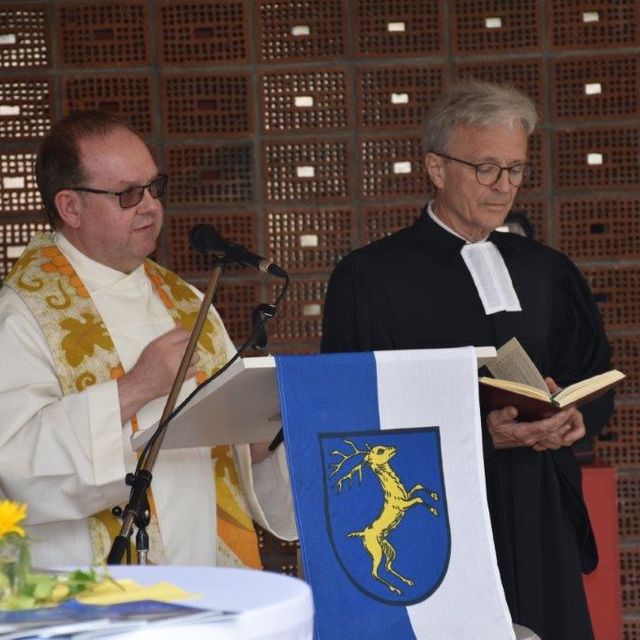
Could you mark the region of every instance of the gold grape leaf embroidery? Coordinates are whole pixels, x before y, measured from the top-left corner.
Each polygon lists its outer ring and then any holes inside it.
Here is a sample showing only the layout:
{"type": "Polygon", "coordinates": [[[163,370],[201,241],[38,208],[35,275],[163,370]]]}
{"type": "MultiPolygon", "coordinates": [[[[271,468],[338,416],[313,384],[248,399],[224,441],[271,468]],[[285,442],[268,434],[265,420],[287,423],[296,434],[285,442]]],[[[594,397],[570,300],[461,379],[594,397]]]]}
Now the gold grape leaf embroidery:
{"type": "Polygon", "coordinates": [[[211,455],[214,462],[215,476],[218,478],[223,478],[227,475],[234,485],[239,485],[239,480],[234,461],[231,455],[231,451],[229,445],[219,445],[212,448],[211,455]]]}
{"type": "Polygon", "coordinates": [[[28,249],[23,254],[14,267],[15,273],[17,277],[17,286],[22,289],[30,291],[37,291],[43,288],[43,283],[42,279],[35,277],[31,277],[30,283],[24,279],[25,273],[29,267],[37,258],[38,249],[28,249]]]}
{"type": "Polygon", "coordinates": [[[177,275],[166,271],[164,272],[160,271],[158,266],[148,261],[145,264],[145,270],[156,292],[168,309],[174,309],[176,302],[189,301],[193,301],[198,298],[185,282],[180,279],[177,275]],[[165,289],[169,290],[170,294],[165,289]]]}
{"type": "Polygon", "coordinates": [[[21,273],[27,270],[28,267],[37,259],[38,255],[38,249],[28,249],[25,250],[16,266],[14,267],[16,271],[21,273]]]}
{"type": "MultiPolygon", "coordinates": [[[[208,317],[204,323],[203,329],[198,342],[202,348],[210,353],[215,353],[215,349],[213,341],[213,337],[216,333],[216,329],[212,321],[208,317]]],[[[190,332],[193,328],[197,319],[198,311],[188,312],[181,309],[177,310],[180,322],[186,331],[190,332]]]]}
{"type": "Polygon", "coordinates": [[[72,367],[78,366],[85,357],[93,357],[96,346],[108,351],[113,350],[113,343],[100,319],[90,313],[82,313],[84,321],[73,318],[67,318],[60,323],[61,328],[68,333],[61,341],[61,346],[68,362],[72,367]]]}
{"type": "Polygon", "coordinates": [[[176,302],[180,302],[184,300],[192,300],[196,297],[192,290],[177,275],[167,271],[164,275],[165,283],[169,286],[172,297],[176,302]]]}

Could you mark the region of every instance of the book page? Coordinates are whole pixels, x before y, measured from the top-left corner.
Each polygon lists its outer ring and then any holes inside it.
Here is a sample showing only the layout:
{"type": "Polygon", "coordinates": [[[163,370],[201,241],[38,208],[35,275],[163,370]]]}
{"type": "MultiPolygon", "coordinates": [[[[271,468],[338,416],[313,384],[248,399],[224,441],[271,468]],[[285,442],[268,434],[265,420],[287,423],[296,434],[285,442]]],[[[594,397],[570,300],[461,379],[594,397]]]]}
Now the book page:
{"type": "Polygon", "coordinates": [[[486,364],[487,368],[495,378],[507,380],[531,386],[548,394],[548,389],[541,374],[517,339],[514,337],[497,350],[497,355],[496,359],[486,364]]]}
{"type": "Polygon", "coordinates": [[[529,385],[510,381],[506,381],[503,379],[496,379],[482,376],[478,378],[480,383],[492,387],[521,395],[539,399],[548,402],[551,400],[550,395],[548,391],[544,392],[529,385]]]}
{"type": "Polygon", "coordinates": [[[625,377],[623,373],[614,369],[609,371],[575,383],[555,394],[555,399],[564,405],[576,401],[589,394],[599,389],[611,386],[625,377]]]}

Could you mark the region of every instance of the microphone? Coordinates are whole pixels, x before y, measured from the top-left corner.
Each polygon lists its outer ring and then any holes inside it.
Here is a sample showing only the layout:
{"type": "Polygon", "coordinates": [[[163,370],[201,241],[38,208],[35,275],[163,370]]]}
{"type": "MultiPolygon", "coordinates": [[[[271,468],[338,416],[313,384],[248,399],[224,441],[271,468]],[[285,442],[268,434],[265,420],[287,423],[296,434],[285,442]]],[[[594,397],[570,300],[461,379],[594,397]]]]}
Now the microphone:
{"type": "Polygon", "coordinates": [[[252,252],[242,245],[236,244],[225,240],[211,224],[197,224],[189,230],[189,244],[195,250],[202,253],[212,252],[224,254],[228,260],[252,267],[269,274],[282,278],[288,278],[288,274],[279,266],[252,252]]]}

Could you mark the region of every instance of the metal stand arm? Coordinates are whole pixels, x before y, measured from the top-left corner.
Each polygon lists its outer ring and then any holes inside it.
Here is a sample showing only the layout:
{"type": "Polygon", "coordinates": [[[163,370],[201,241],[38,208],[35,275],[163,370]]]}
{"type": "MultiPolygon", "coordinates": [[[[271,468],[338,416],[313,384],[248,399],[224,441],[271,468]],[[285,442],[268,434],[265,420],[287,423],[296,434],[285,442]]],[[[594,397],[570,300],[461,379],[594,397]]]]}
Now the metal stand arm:
{"type": "Polygon", "coordinates": [[[152,480],[152,470],[163,441],[166,430],[165,421],[172,413],[200,336],[222,272],[223,264],[219,261],[214,268],[182,360],[166,402],[159,424],[159,433],[143,462],[140,468],[128,484],[132,486],[129,501],[123,513],[123,520],[120,532],[114,541],[107,559],[107,564],[119,564],[128,545],[135,524],[139,531],[137,539],[144,546],[146,540],[146,548],[138,549],[140,563],[145,565],[148,548],[148,538],[145,528],[149,521],[149,507],[146,495],[152,480]]]}

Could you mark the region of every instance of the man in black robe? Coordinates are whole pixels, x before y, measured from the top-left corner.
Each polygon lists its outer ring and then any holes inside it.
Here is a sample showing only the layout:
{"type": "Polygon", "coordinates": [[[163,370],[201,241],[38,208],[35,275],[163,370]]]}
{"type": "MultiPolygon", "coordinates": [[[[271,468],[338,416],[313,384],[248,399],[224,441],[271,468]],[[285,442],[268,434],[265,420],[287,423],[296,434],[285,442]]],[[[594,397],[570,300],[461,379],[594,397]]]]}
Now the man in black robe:
{"type": "MultiPolygon", "coordinates": [[[[472,81],[455,86],[434,104],[427,119],[425,142],[427,172],[435,188],[435,197],[412,226],[350,254],[335,268],[325,302],[322,349],[326,352],[502,345],[515,335],[545,377],[551,391],[609,369],[610,351],[600,316],[586,282],[571,261],[561,253],[518,235],[494,231],[503,223],[529,170],[526,164],[527,140],[536,123],[535,109],[528,97],[511,88],[472,81]]],[[[574,406],[538,422],[518,421],[516,408],[508,407],[482,415],[487,492],[498,562],[507,600],[514,621],[532,629],[544,640],[589,640],[593,635],[580,573],[594,570],[598,554],[582,496],[580,471],[570,446],[586,434],[596,434],[613,411],[611,393],[579,411],[574,406]]]]}

